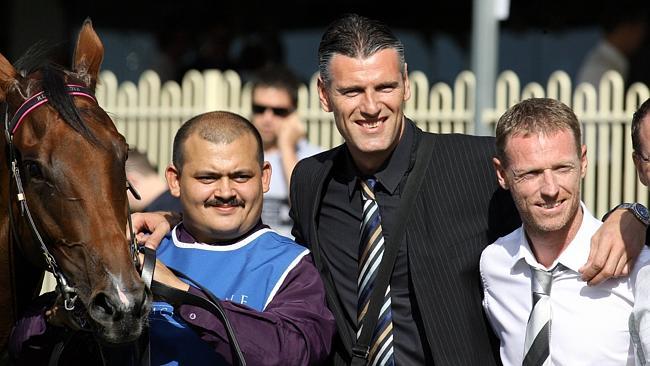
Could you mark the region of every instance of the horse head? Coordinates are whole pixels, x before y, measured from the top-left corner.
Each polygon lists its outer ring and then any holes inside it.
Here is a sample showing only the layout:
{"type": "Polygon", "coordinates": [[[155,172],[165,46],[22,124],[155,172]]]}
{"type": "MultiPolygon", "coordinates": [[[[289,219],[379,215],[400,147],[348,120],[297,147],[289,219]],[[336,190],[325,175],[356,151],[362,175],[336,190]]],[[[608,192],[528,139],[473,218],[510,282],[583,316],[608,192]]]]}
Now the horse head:
{"type": "Polygon", "coordinates": [[[140,278],[135,265],[136,260],[125,233],[128,215],[125,169],[128,145],[106,112],[98,105],[93,95],[104,53],[103,46],[90,21],[86,19],[79,34],[74,52],[72,69],[68,70],[49,63],[37,62],[28,54],[14,66],[0,53],[0,102],[6,102],[5,136],[1,138],[0,155],[4,157],[0,170],[14,170],[15,174],[3,172],[0,176],[3,180],[0,184],[2,197],[0,217],[5,211],[13,223],[0,222],[0,242],[11,240],[2,236],[13,236],[21,255],[33,266],[60,272],[57,289],[67,299],[65,307],[74,308],[77,296],[86,310],[77,322],[87,323],[100,340],[112,343],[122,343],[138,338],[146,321],[151,302],[151,294],[140,278]]]}

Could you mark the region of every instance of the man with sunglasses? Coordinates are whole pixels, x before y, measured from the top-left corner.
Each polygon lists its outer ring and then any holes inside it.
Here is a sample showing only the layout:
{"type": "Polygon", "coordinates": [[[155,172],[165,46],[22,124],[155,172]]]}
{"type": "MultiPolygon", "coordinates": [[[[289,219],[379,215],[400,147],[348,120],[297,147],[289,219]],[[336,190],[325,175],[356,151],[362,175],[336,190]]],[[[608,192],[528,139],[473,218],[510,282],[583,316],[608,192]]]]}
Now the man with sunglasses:
{"type": "Polygon", "coordinates": [[[298,161],[321,151],[320,147],[308,143],[305,137],[306,131],[296,111],[297,106],[299,82],[295,76],[288,68],[278,65],[271,65],[258,70],[252,83],[252,109],[251,121],[261,134],[263,142],[265,159],[270,163],[274,171],[271,178],[270,190],[264,195],[264,201],[262,217],[263,222],[281,234],[287,236],[291,236],[292,221],[289,216],[288,189],[292,171],[298,161]]]}

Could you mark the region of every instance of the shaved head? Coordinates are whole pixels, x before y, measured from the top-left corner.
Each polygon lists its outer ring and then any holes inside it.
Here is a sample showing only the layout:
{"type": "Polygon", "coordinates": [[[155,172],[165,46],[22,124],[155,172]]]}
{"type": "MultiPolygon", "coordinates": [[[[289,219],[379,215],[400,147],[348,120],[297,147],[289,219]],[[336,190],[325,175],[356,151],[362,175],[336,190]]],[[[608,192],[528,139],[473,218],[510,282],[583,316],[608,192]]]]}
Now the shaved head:
{"type": "Polygon", "coordinates": [[[243,117],[237,114],[225,111],[215,111],[198,115],[185,122],[178,131],[174,139],[173,148],[173,163],[176,168],[180,172],[184,163],[184,145],[190,135],[196,134],[203,139],[216,144],[229,144],[246,134],[251,134],[256,142],[256,146],[259,163],[261,167],[264,163],[264,159],[261,136],[253,124],[243,117]]]}

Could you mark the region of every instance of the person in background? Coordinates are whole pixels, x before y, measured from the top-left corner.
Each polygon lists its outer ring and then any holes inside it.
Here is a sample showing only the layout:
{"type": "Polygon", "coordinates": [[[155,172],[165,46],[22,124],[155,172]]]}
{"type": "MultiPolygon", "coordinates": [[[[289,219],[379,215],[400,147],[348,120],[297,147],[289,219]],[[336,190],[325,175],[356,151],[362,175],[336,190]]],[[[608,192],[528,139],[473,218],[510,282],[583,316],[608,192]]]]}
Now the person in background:
{"type": "Polygon", "coordinates": [[[132,211],[137,212],[170,211],[181,211],[180,201],[169,192],[168,186],[164,179],[158,174],[157,170],[150,162],[145,154],[137,150],[129,150],[128,157],[126,163],[126,173],[127,179],[133,186],[141,197],[138,201],[129,190],[128,194],[129,204],[132,211]]]}
{"type": "Polygon", "coordinates": [[[576,85],[583,82],[589,83],[598,88],[602,75],[609,70],[617,71],[622,77],[625,84],[628,80],[630,65],[630,59],[643,43],[647,30],[647,8],[640,9],[636,6],[625,5],[618,2],[609,4],[606,9],[600,13],[605,17],[603,26],[604,34],[598,44],[588,52],[579,68],[576,85]]]}
{"type": "MultiPolygon", "coordinates": [[[[588,259],[591,237],[603,223],[591,214],[580,199],[580,185],[587,168],[586,146],[582,142],[579,121],[570,108],[559,101],[548,98],[530,98],[514,105],[501,116],[496,127],[496,155],[493,159],[498,181],[502,188],[510,191],[522,219],[522,226],[486,247],[481,254],[480,269],[484,293],[483,306],[491,325],[500,340],[500,354],[503,365],[627,365],[634,365],[634,354],[628,330],[628,321],[635,299],[635,283],[638,271],[650,261],[650,249],[643,249],[630,275],[591,286],[581,278],[580,267],[588,259]]],[[[646,221],[650,219],[646,210],[641,213],[646,221]]]]}
{"type": "Polygon", "coordinates": [[[273,229],[284,235],[290,236],[292,224],[289,213],[288,189],[293,169],[298,161],[321,151],[320,147],[309,143],[305,137],[306,131],[297,111],[299,81],[289,69],[280,65],[270,65],[258,70],[252,82],[252,110],[251,121],[261,134],[264,147],[265,160],[269,162],[275,171],[271,178],[270,189],[264,196],[263,221],[273,229]]]}

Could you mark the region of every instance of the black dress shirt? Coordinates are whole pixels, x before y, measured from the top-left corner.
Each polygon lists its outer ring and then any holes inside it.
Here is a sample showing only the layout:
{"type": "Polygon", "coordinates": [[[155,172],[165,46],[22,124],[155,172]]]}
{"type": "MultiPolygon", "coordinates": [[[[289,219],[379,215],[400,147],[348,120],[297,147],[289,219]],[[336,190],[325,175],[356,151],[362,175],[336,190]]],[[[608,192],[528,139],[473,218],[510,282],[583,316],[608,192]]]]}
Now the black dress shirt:
{"type": "MultiPolygon", "coordinates": [[[[352,334],[356,334],[358,256],[360,243],[360,226],[362,218],[362,200],[358,182],[360,175],[348,152],[335,162],[332,171],[332,177],[326,184],[319,217],[318,230],[324,260],[331,271],[345,311],[346,323],[352,334]]],[[[424,331],[421,326],[421,316],[412,290],[407,253],[408,245],[406,240],[400,243],[393,274],[390,281],[392,309],[394,356],[397,365],[432,365],[433,361],[427,358],[431,353],[428,349],[424,331]]],[[[393,222],[395,222],[401,196],[417,145],[415,140],[414,127],[411,123],[405,123],[403,136],[391,156],[374,175],[378,181],[375,192],[380,211],[383,236],[389,244],[393,222]]]]}

